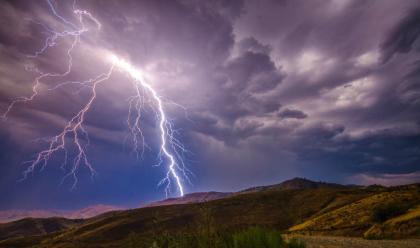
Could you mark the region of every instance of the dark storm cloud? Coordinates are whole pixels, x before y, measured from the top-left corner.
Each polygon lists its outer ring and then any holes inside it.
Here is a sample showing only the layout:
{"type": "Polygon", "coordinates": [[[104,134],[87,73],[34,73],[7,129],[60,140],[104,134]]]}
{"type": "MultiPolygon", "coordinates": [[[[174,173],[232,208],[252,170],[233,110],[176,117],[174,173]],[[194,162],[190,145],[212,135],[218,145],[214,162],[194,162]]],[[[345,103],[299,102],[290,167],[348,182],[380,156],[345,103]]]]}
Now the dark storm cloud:
{"type": "Polygon", "coordinates": [[[413,65],[414,69],[404,77],[402,82],[399,86],[397,90],[398,90],[398,94],[402,102],[403,102],[415,108],[420,106],[420,61],[416,61],[413,65]]]}
{"type": "MultiPolygon", "coordinates": [[[[364,154],[352,151],[365,148],[362,143],[373,137],[378,140],[385,139],[384,133],[393,133],[392,139],[399,140],[408,135],[415,140],[419,133],[417,122],[420,117],[413,103],[417,101],[418,92],[416,72],[418,56],[414,50],[399,58],[384,65],[379,59],[389,52],[382,45],[399,39],[390,37],[402,33],[389,31],[406,29],[407,37],[416,36],[417,30],[414,25],[407,29],[402,27],[409,20],[414,20],[413,16],[419,4],[414,1],[408,1],[401,5],[391,1],[385,3],[346,1],[313,1],[309,3],[301,1],[287,2],[265,1],[261,3],[247,2],[244,13],[235,24],[235,32],[238,36],[234,51],[237,61],[229,59],[228,64],[233,63],[230,80],[221,80],[226,85],[236,89],[230,96],[223,92],[228,100],[220,102],[212,113],[220,125],[213,125],[204,132],[228,143],[243,147],[250,146],[268,153],[274,150],[292,152],[298,158],[294,161],[302,170],[320,177],[326,177],[316,173],[309,167],[335,168],[337,177],[347,176],[348,168],[353,173],[369,172],[374,168],[360,166],[379,156],[372,155],[368,149],[364,154]],[[264,94],[259,95],[257,91],[246,91],[249,75],[255,69],[244,62],[247,52],[266,54],[275,66],[276,73],[282,76],[281,80],[264,94]],[[287,106],[288,110],[282,109],[275,113],[261,111],[256,107],[248,107],[262,104],[262,102],[275,102],[280,106],[287,106]],[[246,135],[234,135],[240,126],[253,123],[246,135]],[[341,167],[344,160],[352,161],[341,167]],[[311,159],[317,160],[316,164],[310,163],[311,159]],[[344,141],[343,137],[349,137],[349,141],[344,141]]],[[[417,160],[420,156],[418,152],[412,154],[412,159],[401,159],[400,166],[391,165],[394,154],[385,155],[383,159],[376,159],[376,168],[381,168],[381,173],[404,171],[407,172],[419,170],[417,160]]],[[[272,167],[280,170],[287,170],[287,166],[276,164],[280,159],[271,153],[272,167]]],[[[397,143],[387,142],[386,148],[380,149],[379,154],[387,149],[398,149],[397,143]]],[[[409,147],[415,143],[408,142],[405,146],[409,147]]]]}
{"type": "MultiPolygon", "coordinates": [[[[77,5],[90,11],[101,21],[103,29],[99,32],[94,30],[88,35],[82,37],[81,49],[73,52],[73,73],[63,80],[78,80],[96,75],[106,69],[104,58],[107,50],[113,51],[139,65],[151,68],[161,75],[170,75],[171,84],[164,78],[157,78],[155,82],[160,88],[170,86],[166,91],[167,98],[178,101],[177,95],[188,88],[170,89],[171,85],[185,83],[172,80],[179,71],[191,75],[187,82],[191,82],[195,88],[203,87],[196,84],[213,68],[217,67],[229,56],[229,52],[234,43],[232,21],[238,17],[242,8],[242,1],[215,1],[211,3],[199,2],[128,1],[124,2],[101,4],[97,2],[78,1],[77,5]]],[[[70,39],[60,40],[56,49],[51,49],[37,60],[30,60],[25,56],[33,53],[42,47],[45,36],[42,26],[34,22],[46,23],[50,28],[61,30],[65,27],[50,13],[47,3],[37,4],[13,1],[2,5],[1,28],[1,78],[2,88],[1,92],[2,112],[14,97],[31,94],[30,88],[36,73],[25,72],[25,66],[34,64],[43,71],[63,72],[67,67],[67,59],[64,48],[70,44],[70,39]],[[11,23],[17,24],[15,29],[8,28],[11,23]]],[[[98,89],[98,96],[86,118],[85,127],[90,133],[91,148],[89,153],[97,171],[105,172],[102,178],[108,178],[119,171],[129,171],[131,165],[140,163],[126,153],[124,159],[117,159],[119,152],[124,150],[122,142],[126,134],[125,120],[127,113],[127,98],[130,94],[130,85],[122,75],[115,75],[98,89]],[[110,160],[108,154],[114,154],[110,160]]],[[[28,140],[48,136],[55,135],[70,117],[84,103],[89,92],[69,85],[50,92],[46,90],[56,85],[58,80],[44,80],[40,94],[31,104],[18,104],[9,115],[9,120],[2,125],[2,130],[12,136],[16,143],[24,147],[28,140]]],[[[153,147],[155,119],[154,114],[144,114],[142,123],[145,133],[151,140],[148,144],[153,147]]],[[[151,174],[150,178],[154,178],[156,183],[161,175],[161,171],[151,171],[150,164],[156,163],[153,152],[144,160],[145,168],[143,174],[151,174]]],[[[14,170],[14,175],[3,171],[21,162],[8,161],[6,166],[2,168],[2,175],[9,175],[9,183],[19,177],[20,170],[14,170]]],[[[70,18],[69,5],[54,3],[60,14],[70,18]]],[[[84,204],[102,199],[115,201],[115,194],[106,196],[99,193],[95,200],[84,198],[84,204]]],[[[53,187],[58,183],[52,178],[59,178],[58,174],[43,181],[41,187],[53,187]]],[[[25,153],[28,158],[44,144],[41,142],[31,146],[25,153]]],[[[5,199],[11,199],[26,186],[17,186],[16,191],[3,194],[5,199]]],[[[150,185],[144,188],[148,193],[138,199],[145,199],[154,192],[155,187],[150,185]]],[[[50,164],[53,172],[61,162],[58,155],[50,164]]],[[[98,192],[108,192],[110,187],[97,185],[98,192]]],[[[35,201],[31,206],[44,206],[42,201],[35,201]]],[[[24,201],[18,200],[12,204],[18,206],[24,201]]],[[[40,192],[32,193],[41,199],[40,192]]],[[[273,104],[269,103],[265,108],[271,109],[273,104]]],[[[48,177],[56,172],[47,173],[48,177]]],[[[242,132],[248,132],[245,127],[242,132]]],[[[78,197],[83,197],[81,192],[78,197]]]]}
{"type": "MultiPolygon", "coordinates": [[[[76,6],[89,10],[102,24],[102,30],[95,30],[92,22],[88,24],[93,30],[82,38],[81,46],[73,53],[74,71],[64,80],[78,80],[93,77],[107,68],[106,53],[115,52],[142,69],[162,96],[186,107],[188,113],[170,104],[165,105],[170,117],[181,131],[183,140],[194,155],[192,169],[199,179],[191,190],[234,190],[251,185],[270,183],[293,176],[305,176],[310,178],[343,182],[350,180],[361,183],[374,182],[376,176],[381,183],[397,182],[398,174],[405,181],[418,179],[420,156],[419,144],[420,126],[420,106],[419,18],[420,4],[416,1],[354,1],[350,0],[276,1],[80,1],[76,6]]],[[[155,193],[152,181],[162,176],[149,165],[155,163],[153,149],[141,163],[127,154],[131,144],[122,144],[126,133],[127,99],[132,93],[131,85],[123,73],[116,73],[98,89],[98,97],[86,118],[86,128],[90,131],[91,143],[89,153],[95,167],[104,177],[85,194],[81,191],[73,196],[85,203],[104,200],[112,201],[115,196],[139,187],[141,183],[131,177],[135,169],[139,179],[147,178],[143,192],[149,198],[155,193]],[[113,184],[122,191],[106,196],[113,184]],[[140,163],[146,165],[140,169],[129,166],[140,163]],[[113,174],[122,176],[114,179],[113,174]]],[[[72,40],[61,40],[57,47],[35,61],[26,56],[41,48],[45,37],[40,21],[57,30],[65,28],[50,12],[45,2],[10,1],[1,5],[0,28],[0,103],[3,111],[13,97],[31,94],[30,86],[37,73],[25,71],[25,67],[62,72],[67,64],[64,49],[72,40]]],[[[75,94],[77,87],[69,85],[53,92],[46,89],[55,86],[58,80],[44,80],[42,84],[40,97],[29,104],[18,104],[1,128],[3,152],[0,158],[5,165],[1,168],[2,183],[10,182],[19,172],[14,166],[18,157],[31,157],[40,144],[28,144],[27,140],[54,135],[85,101],[89,91],[82,90],[75,94]],[[13,160],[5,160],[7,154],[12,154],[13,160]]],[[[155,115],[147,108],[142,123],[151,146],[155,146],[155,115]]],[[[59,177],[59,170],[49,173],[45,169],[46,177],[39,189],[51,188],[59,177]]],[[[56,1],[55,5],[60,13],[71,19],[70,5],[56,1]]],[[[22,186],[16,186],[16,192],[30,191],[30,182],[22,186]]],[[[120,202],[134,201],[128,193],[118,198],[120,202]]],[[[49,168],[58,168],[59,157],[49,168]]],[[[13,199],[11,192],[3,199],[13,199]]],[[[147,198],[136,195],[137,200],[147,198]]],[[[35,195],[42,198],[39,190],[35,195]]]]}
{"type": "Polygon", "coordinates": [[[415,60],[408,66],[409,70],[402,78],[397,88],[398,99],[404,104],[409,107],[417,107],[419,104],[420,80],[419,81],[420,67],[419,55],[420,49],[420,9],[419,7],[412,10],[407,11],[407,15],[398,23],[395,26],[387,36],[381,47],[383,55],[383,63],[392,63],[392,58],[398,54],[412,54],[416,56],[412,59],[415,60]]]}
{"type": "Polygon", "coordinates": [[[242,7],[241,1],[213,1],[209,3],[198,1],[124,1],[101,5],[96,2],[80,2],[81,6],[98,11],[104,23],[104,30],[103,35],[107,45],[123,53],[127,53],[134,62],[145,65],[150,59],[163,57],[181,59],[186,62],[210,65],[225,58],[228,50],[233,44],[232,28],[231,21],[237,17],[242,7]],[[132,48],[129,53],[126,48],[132,48]]]}
{"type": "Polygon", "coordinates": [[[269,54],[272,49],[270,46],[266,45],[264,45],[259,42],[254,38],[253,37],[249,37],[239,41],[237,45],[240,52],[251,52],[265,54],[269,54]]]}
{"type": "Polygon", "coordinates": [[[282,118],[288,118],[303,119],[307,117],[307,114],[299,110],[293,109],[289,109],[287,108],[278,113],[278,116],[282,118]]]}
{"type": "Polygon", "coordinates": [[[407,15],[401,20],[399,24],[394,27],[392,31],[384,42],[381,47],[384,52],[383,55],[383,61],[386,62],[396,53],[407,53],[414,49],[420,52],[420,45],[419,41],[420,33],[420,8],[418,8],[413,10],[409,10],[407,15]]]}
{"type": "Polygon", "coordinates": [[[235,92],[239,92],[246,91],[250,93],[260,93],[274,89],[282,80],[282,75],[278,71],[268,54],[264,53],[257,53],[246,51],[246,52],[228,63],[226,67],[226,73],[228,77],[225,87],[229,88],[235,92]]]}
{"type": "Polygon", "coordinates": [[[257,96],[271,91],[277,87],[283,80],[284,76],[279,67],[278,69],[270,56],[271,48],[267,45],[262,44],[252,38],[247,38],[240,41],[232,50],[232,56],[225,61],[220,68],[215,68],[215,74],[212,78],[214,81],[217,90],[213,101],[210,102],[210,108],[213,114],[220,117],[224,121],[232,125],[235,120],[242,117],[256,115],[262,115],[276,111],[281,107],[281,103],[275,99],[265,99],[257,96]]]}

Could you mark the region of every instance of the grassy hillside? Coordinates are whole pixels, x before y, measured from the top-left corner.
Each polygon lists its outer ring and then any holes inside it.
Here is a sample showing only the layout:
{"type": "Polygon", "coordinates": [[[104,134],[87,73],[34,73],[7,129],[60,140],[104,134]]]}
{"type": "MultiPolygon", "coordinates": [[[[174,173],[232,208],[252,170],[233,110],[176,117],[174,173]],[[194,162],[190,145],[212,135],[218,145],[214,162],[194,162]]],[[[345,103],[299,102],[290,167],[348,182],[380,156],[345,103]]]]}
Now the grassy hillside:
{"type": "Polygon", "coordinates": [[[79,224],[83,221],[79,220],[71,220],[63,218],[49,218],[41,219],[28,218],[9,223],[0,224],[0,240],[7,238],[21,236],[27,236],[45,234],[62,230],[69,228],[71,226],[79,224]]]}
{"type": "Polygon", "coordinates": [[[372,195],[335,209],[336,210],[325,211],[321,214],[315,215],[304,222],[289,228],[289,231],[307,234],[336,235],[349,236],[382,237],[382,238],[418,236],[419,226],[419,213],[416,206],[420,201],[420,193],[418,185],[399,187],[377,192],[372,195]],[[398,231],[404,225],[408,225],[412,226],[410,231],[398,231]],[[383,231],[388,230],[388,235],[383,231]],[[414,208],[410,212],[409,208],[414,208]]]}
{"type": "Polygon", "coordinates": [[[251,226],[261,226],[285,232],[329,235],[360,236],[370,233],[369,237],[418,237],[418,220],[419,212],[418,207],[420,196],[419,184],[405,187],[385,188],[364,188],[327,187],[304,189],[271,189],[241,193],[233,196],[204,203],[152,207],[109,213],[87,220],[83,223],[42,236],[7,239],[0,242],[0,247],[61,247],[65,248],[76,247],[127,247],[127,242],[134,239],[145,247],[149,247],[158,237],[179,236],[198,236],[208,233],[233,233],[251,226]],[[400,212],[378,211],[380,205],[388,206],[399,201],[405,204],[400,212]],[[375,210],[377,213],[382,222],[375,219],[375,210]],[[398,226],[398,233],[393,229],[398,226]]]}
{"type": "Polygon", "coordinates": [[[374,225],[370,228],[364,233],[364,237],[372,239],[391,238],[417,237],[420,237],[420,204],[409,209],[406,213],[389,219],[382,223],[378,223],[374,225]]]}

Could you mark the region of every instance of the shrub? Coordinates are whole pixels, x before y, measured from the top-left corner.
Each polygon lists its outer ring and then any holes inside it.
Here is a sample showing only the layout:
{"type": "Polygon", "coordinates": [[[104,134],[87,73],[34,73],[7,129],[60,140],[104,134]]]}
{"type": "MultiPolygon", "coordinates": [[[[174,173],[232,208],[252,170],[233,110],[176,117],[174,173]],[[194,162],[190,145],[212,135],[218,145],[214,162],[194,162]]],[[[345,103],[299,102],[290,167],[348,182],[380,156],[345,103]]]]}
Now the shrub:
{"type": "Polygon", "coordinates": [[[252,227],[245,230],[233,233],[221,233],[215,232],[210,235],[194,234],[179,234],[170,236],[166,235],[159,236],[157,240],[153,241],[148,247],[159,248],[304,248],[306,247],[304,243],[300,241],[292,239],[290,242],[285,242],[282,238],[279,232],[258,227],[252,227]]]}
{"type": "Polygon", "coordinates": [[[268,230],[258,227],[252,227],[244,231],[233,234],[233,248],[253,248],[257,247],[266,248],[278,248],[285,247],[285,244],[279,232],[268,230]]]}
{"type": "Polygon", "coordinates": [[[126,243],[126,247],[129,248],[137,248],[141,247],[141,241],[139,237],[136,233],[132,232],[127,236],[126,243]]]}
{"type": "MultiPolygon", "coordinates": [[[[203,203],[198,206],[199,210],[192,228],[187,228],[182,231],[175,234],[160,231],[158,226],[155,227],[152,235],[153,239],[149,240],[147,248],[306,248],[305,244],[297,240],[292,240],[289,242],[284,241],[280,232],[259,227],[253,227],[243,230],[234,232],[221,229],[221,227],[216,225],[213,216],[212,209],[209,204],[203,203]]],[[[129,247],[138,248],[142,247],[139,240],[131,234],[128,239],[128,243],[129,247]]]]}
{"type": "Polygon", "coordinates": [[[295,239],[291,239],[288,244],[287,247],[290,248],[305,248],[306,246],[306,245],[303,241],[295,239]]]}
{"type": "Polygon", "coordinates": [[[372,219],[373,221],[378,223],[382,223],[392,218],[403,214],[406,213],[409,208],[409,205],[401,203],[393,202],[395,203],[384,204],[386,205],[380,205],[375,208],[372,213],[372,219]]]}

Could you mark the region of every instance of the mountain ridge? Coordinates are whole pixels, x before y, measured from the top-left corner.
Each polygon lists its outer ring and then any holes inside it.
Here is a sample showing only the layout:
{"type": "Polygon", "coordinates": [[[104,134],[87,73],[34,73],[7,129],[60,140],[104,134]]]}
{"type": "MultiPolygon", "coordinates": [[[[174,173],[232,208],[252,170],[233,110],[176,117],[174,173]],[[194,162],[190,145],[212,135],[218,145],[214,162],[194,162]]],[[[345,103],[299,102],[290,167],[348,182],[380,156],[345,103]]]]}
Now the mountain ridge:
{"type": "Polygon", "coordinates": [[[93,217],[110,211],[123,210],[124,208],[112,205],[100,204],[88,206],[77,210],[43,210],[39,209],[29,210],[6,210],[0,211],[0,223],[5,223],[19,220],[29,218],[54,218],[54,217],[70,219],[84,219],[93,217]]]}
{"type": "Polygon", "coordinates": [[[296,177],[291,179],[290,179],[277,184],[268,185],[264,186],[259,186],[248,188],[244,190],[238,191],[241,192],[253,192],[263,190],[267,190],[278,189],[282,190],[299,189],[304,189],[327,188],[354,188],[361,187],[363,186],[355,185],[346,185],[335,183],[330,183],[319,181],[314,181],[306,178],[296,177]]]}
{"type": "MultiPolygon", "coordinates": [[[[153,237],[158,233],[177,233],[189,235],[197,231],[200,225],[210,225],[216,230],[231,232],[251,226],[262,226],[275,229],[283,233],[302,235],[319,235],[376,238],[420,238],[420,184],[386,187],[376,187],[346,186],[299,179],[291,179],[282,184],[235,193],[226,197],[205,201],[205,193],[193,194],[194,200],[202,199],[198,202],[151,206],[121,211],[108,212],[91,218],[78,221],[58,218],[38,219],[26,219],[0,225],[0,247],[66,248],[87,247],[105,247],[109,248],[124,247],[130,238],[129,234],[134,232],[139,241],[144,242],[145,247],[149,247],[153,237]],[[404,203],[404,210],[386,217],[383,222],[379,222],[372,217],[378,207],[398,207],[400,203],[404,203]]],[[[192,197],[187,195],[187,200],[192,197]]]]}
{"type": "Polygon", "coordinates": [[[235,193],[229,192],[222,192],[211,191],[207,192],[196,192],[187,194],[182,197],[175,197],[153,202],[140,207],[151,207],[160,206],[171,205],[184,204],[197,203],[210,201],[224,198],[232,195],[235,193]]]}
{"type": "MultiPolygon", "coordinates": [[[[203,192],[195,192],[187,194],[182,197],[174,197],[156,201],[146,204],[138,206],[141,207],[151,207],[168,205],[183,204],[197,203],[210,201],[229,197],[238,194],[261,191],[268,190],[283,190],[298,189],[331,188],[361,187],[362,186],[348,185],[344,185],[333,183],[329,183],[318,181],[314,181],[304,178],[296,177],[277,184],[252,187],[235,192],[219,192],[215,191],[203,192]]],[[[60,217],[70,219],[84,219],[93,217],[110,211],[123,210],[129,209],[112,205],[98,204],[75,210],[44,210],[40,209],[28,210],[6,210],[0,211],[0,223],[5,223],[26,218],[45,218],[60,217]]]]}

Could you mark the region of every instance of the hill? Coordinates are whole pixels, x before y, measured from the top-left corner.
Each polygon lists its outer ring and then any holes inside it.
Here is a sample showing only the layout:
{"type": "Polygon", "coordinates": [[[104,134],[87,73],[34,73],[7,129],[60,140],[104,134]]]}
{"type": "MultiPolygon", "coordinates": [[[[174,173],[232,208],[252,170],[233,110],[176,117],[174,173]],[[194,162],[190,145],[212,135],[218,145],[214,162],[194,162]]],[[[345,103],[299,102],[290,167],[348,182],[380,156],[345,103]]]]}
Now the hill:
{"type": "Polygon", "coordinates": [[[270,190],[280,190],[303,189],[307,189],[328,188],[333,188],[337,189],[342,188],[340,189],[349,188],[357,188],[362,186],[352,185],[342,185],[333,183],[319,182],[312,181],[308,179],[304,178],[294,178],[289,180],[288,180],[278,184],[271,185],[265,186],[261,186],[249,188],[242,191],[240,191],[240,193],[249,192],[254,192],[270,190]]]}
{"type": "Polygon", "coordinates": [[[81,209],[72,211],[50,210],[8,210],[0,211],[0,223],[5,223],[23,219],[28,218],[47,218],[58,217],[70,219],[81,219],[90,218],[106,212],[120,210],[124,209],[116,206],[108,205],[98,204],[81,209]]]}
{"type": "MultiPolygon", "coordinates": [[[[2,234],[3,239],[0,243],[0,247],[59,247],[63,248],[78,247],[127,247],[127,243],[134,237],[137,242],[149,247],[155,238],[164,235],[173,235],[177,234],[186,235],[212,230],[223,232],[230,232],[257,225],[272,228],[290,234],[303,234],[332,235],[375,238],[394,238],[419,237],[419,221],[418,207],[420,196],[420,184],[395,187],[358,187],[321,183],[303,181],[299,179],[295,179],[290,182],[273,187],[244,191],[219,199],[203,202],[158,206],[106,213],[84,221],[80,223],[74,223],[65,228],[40,235],[19,237],[2,234]],[[399,210],[391,205],[399,202],[405,203],[399,210]]],[[[12,226],[18,223],[7,223],[12,226]]]]}
{"type": "Polygon", "coordinates": [[[161,201],[157,201],[146,205],[142,207],[151,207],[169,205],[185,204],[192,203],[197,203],[210,201],[224,198],[228,197],[232,195],[232,193],[217,192],[211,191],[213,192],[202,192],[187,194],[185,196],[181,197],[173,198],[169,198],[161,201]]]}
{"type": "Polygon", "coordinates": [[[419,209],[420,197],[419,185],[410,185],[408,186],[392,188],[387,190],[379,191],[371,195],[330,211],[324,211],[312,217],[300,224],[289,228],[289,231],[306,234],[353,236],[363,236],[369,238],[389,238],[420,237],[420,213],[419,209]]]}
{"type": "Polygon", "coordinates": [[[58,231],[64,230],[72,226],[82,223],[82,220],[72,220],[56,217],[58,218],[41,218],[43,219],[28,218],[22,219],[14,222],[2,224],[0,226],[0,240],[12,237],[27,236],[39,235],[46,234],[58,231]]]}

